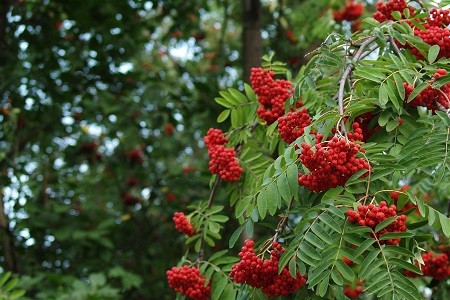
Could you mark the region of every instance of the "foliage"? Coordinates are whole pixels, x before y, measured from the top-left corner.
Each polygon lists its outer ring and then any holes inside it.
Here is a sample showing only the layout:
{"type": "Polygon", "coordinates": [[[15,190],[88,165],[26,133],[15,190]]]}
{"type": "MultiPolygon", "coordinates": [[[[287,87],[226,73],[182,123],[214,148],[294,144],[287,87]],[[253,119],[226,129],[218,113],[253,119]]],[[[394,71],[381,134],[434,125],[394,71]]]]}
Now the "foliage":
{"type": "MultiPolygon", "coordinates": [[[[262,257],[272,242],[281,241],[285,249],[278,266],[280,273],[287,268],[293,278],[299,272],[307,277],[307,285],[295,294],[303,299],[346,299],[344,287],[361,281],[365,294],[384,299],[420,299],[425,297],[421,292],[425,286],[439,286],[433,293],[437,298],[447,293],[448,285],[445,279],[439,283],[405,277],[405,271],[421,274],[421,254],[426,248],[439,252],[438,245],[447,245],[450,234],[450,220],[445,212],[450,192],[448,147],[449,143],[450,126],[448,94],[444,105],[435,110],[419,107],[410,107],[410,102],[429,85],[437,70],[445,74],[449,71],[447,57],[437,59],[440,47],[426,44],[415,37],[413,27],[426,21],[428,7],[423,7],[405,17],[392,13],[397,20],[380,23],[370,17],[364,20],[363,28],[349,36],[334,33],[316,50],[294,79],[295,93],[285,104],[286,113],[296,108],[299,100],[312,116],[312,123],[290,146],[282,141],[277,131],[277,122],[269,125],[255,114],[258,98],[257,87],[247,85],[241,90],[230,88],[215,100],[225,108],[216,121],[223,122],[229,119],[231,126],[226,136],[237,151],[244,174],[239,182],[226,184],[230,202],[214,198],[221,181],[213,175],[210,199],[199,203],[202,215],[214,208],[216,202],[233,207],[234,215],[240,225],[230,238],[229,247],[234,248],[241,235],[256,240],[262,257]],[[353,122],[360,122],[365,136],[355,141],[364,149],[357,155],[370,163],[370,170],[362,169],[352,175],[344,185],[318,192],[312,192],[298,182],[298,174],[312,171],[301,157],[306,144],[317,148],[320,143],[327,145],[331,135],[348,143],[355,143],[353,122]],[[365,204],[377,205],[385,200],[397,210],[397,215],[371,227],[350,223],[346,212],[365,204]],[[390,227],[402,213],[407,215],[406,229],[382,234],[376,234],[390,227]],[[409,51],[414,46],[426,59],[417,58],[409,51]],[[414,85],[414,91],[408,96],[405,91],[406,84],[414,85]],[[351,261],[351,266],[344,262],[343,257],[351,261]],[[396,200],[392,196],[395,192],[400,194],[396,200]],[[364,118],[370,119],[364,126],[364,118]]],[[[212,281],[211,299],[263,299],[267,297],[257,288],[223,279],[223,282],[212,281]],[[223,289],[230,289],[226,296],[222,295],[223,289]]],[[[201,235],[188,239],[186,243],[197,240],[192,254],[185,255],[180,263],[198,265],[207,278],[216,276],[209,266],[218,264],[204,259],[202,237],[212,247],[215,241],[204,230],[208,220],[192,220],[196,228],[204,228],[201,235]]],[[[273,54],[263,57],[263,68],[290,79],[290,74],[283,63],[273,61],[273,54]]],[[[448,83],[448,74],[433,86],[437,89],[448,83]]],[[[217,268],[216,272],[228,272],[229,268],[217,268]]]]}
{"type": "MultiPolygon", "coordinates": [[[[351,22],[333,22],[332,11],[342,8],[346,1],[262,1],[264,52],[263,67],[295,83],[294,95],[286,104],[286,109],[301,99],[312,117],[312,125],[305,129],[306,134],[288,146],[280,140],[276,122],[268,126],[257,117],[258,97],[242,75],[242,2],[236,1],[84,1],[82,6],[71,1],[6,0],[0,6],[7,22],[0,35],[0,230],[0,266],[6,281],[0,291],[23,299],[117,299],[176,298],[166,282],[165,271],[177,264],[196,266],[211,283],[212,299],[265,299],[263,292],[236,283],[227,275],[238,260],[237,253],[242,240],[253,236],[259,249],[267,249],[271,241],[279,240],[285,249],[278,268],[309,275],[307,285],[292,297],[307,298],[330,297],[343,298],[343,286],[358,278],[375,284],[363,286],[369,293],[421,298],[413,286],[439,287],[435,294],[445,300],[448,284],[418,278],[411,280],[403,276],[404,269],[418,272],[414,262],[421,252],[447,242],[448,218],[444,215],[449,193],[448,170],[448,115],[404,106],[404,81],[414,86],[410,100],[424,89],[438,67],[449,70],[447,59],[438,58],[439,49],[423,43],[413,36],[411,27],[398,20],[380,25],[369,17],[362,26],[366,30],[351,34],[351,22]],[[372,170],[365,178],[356,173],[345,186],[314,194],[298,184],[297,174],[307,172],[299,160],[301,142],[313,144],[315,130],[327,136],[346,118],[345,131],[350,131],[350,123],[367,111],[375,115],[370,127],[382,126],[364,145],[364,158],[371,162],[372,170]],[[344,213],[359,201],[392,201],[389,193],[409,184],[410,190],[400,192],[397,207],[419,206],[408,210],[408,231],[374,240],[368,238],[368,229],[348,223],[344,213]],[[230,148],[234,146],[244,173],[236,184],[222,182],[207,172],[207,156],[202,137],[216,121],[227,133],[230,148]],[[184,211],[199,233],[186,239],[175,230],[171,219],[175,211],[184,211]],[[417,45],[429,61],[417,60],[405,48],[397,52],[389,37],[417,45]],[[343,96],[344,115],[338,111],[337,90],[345,68],[354,66],[343,96]],[[373,37],[362,60],[353,58],[363,42],[373,37]],[[399,246],[381,245],[384,238],[403,238],[399,246]],[[349,268],[340,261],[344,255],[355,263],[349,268]],[[14,271],[19,279],[9,279],[6,270],[14,271]]],[[[435,87],[448,83],[448,75],[435,80],[435,87]]],[[[372,1],[366,1],[366,16],[370,15],[372,1]]]]}
{"type": "Polygon", "coordinates": [[[18,278],[11,278],[11,272],[6,272],[1,275],[0,280],[0,299],[9,300],[18,299],[24,295],[25,294],[25,290],[19,289],[18,290],[16,286],[19,280],[18,278]]]}

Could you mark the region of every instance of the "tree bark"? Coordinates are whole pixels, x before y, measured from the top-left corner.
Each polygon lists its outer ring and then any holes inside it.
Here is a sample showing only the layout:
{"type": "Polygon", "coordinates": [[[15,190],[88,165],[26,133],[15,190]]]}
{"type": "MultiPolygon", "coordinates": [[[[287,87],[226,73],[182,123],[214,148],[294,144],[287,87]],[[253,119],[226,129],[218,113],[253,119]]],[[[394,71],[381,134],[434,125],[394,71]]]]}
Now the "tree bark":
{"type": "Polygon", "coordinates": [[[7,33],[7,14],[9,10],[10,6],[10,1],[8,0],[2,0],[4,1],[0,1],[0,66],[4,66],[6,62],[7,41],[6,37],[7,33]]]}
{"type": "Polygon", "coordinates": [[[1,240],[6,269],[16,273],[18,272],[15,256],[14,249],[14,242],[12,234],[9,227],[9,221],[5,211],[4,200],[3,187],[0,190],[0,228],[1,232],[2,232],[0,236],[1,240]]]}
{"type": "Polygon", "coordinates": [[[259,0],[244,0],[243,29],[243,59],[244,81],[249,82],[250,76],[250,72],[252,67],[258,67],[261,65],[262,49],[261,26],[261,6],[259,0]]]}

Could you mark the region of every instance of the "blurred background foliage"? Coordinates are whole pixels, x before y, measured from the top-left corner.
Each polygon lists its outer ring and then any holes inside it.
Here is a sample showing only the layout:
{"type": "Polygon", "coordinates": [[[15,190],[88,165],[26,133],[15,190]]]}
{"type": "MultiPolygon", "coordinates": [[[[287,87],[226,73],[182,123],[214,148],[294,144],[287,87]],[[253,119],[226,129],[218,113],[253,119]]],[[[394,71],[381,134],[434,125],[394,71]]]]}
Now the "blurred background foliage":
{"type": "MultiPolygon", "coordinates": [[[[231,1],[227,0],[103,1],[3,0],[0,5],[0,249],[0,269],[20,275],[19,288],[27,289],[26,297],[32,299],[150,299],[173,299],[176,295],[168,288],[164,272],[179,261],[185,239],[173,229],[172,213],[208,196],[210,176],[202,138],[209,127],[215,127],[220,108],[214,101],[220,90],[230,86],[242,88],[244,81],[244,35],[245,27],[244,4],[259,8],[250,16],[260,19],[260,52],[252,56],[274,51],[276,60],[285,61],[294,73],[308,60],[307,54],[318,46],[333,31],[351,33],[351,23],[338,24],[332,20],[332,10],[344,6],[345,0],[260,0],[231,1]]],[[[227,247],[229,235],[234,230],[231,223],[222,242],[215,250],[227,247]]],[[[368,1],[366,15],[370,14],[373,2],[368,1]]]]}

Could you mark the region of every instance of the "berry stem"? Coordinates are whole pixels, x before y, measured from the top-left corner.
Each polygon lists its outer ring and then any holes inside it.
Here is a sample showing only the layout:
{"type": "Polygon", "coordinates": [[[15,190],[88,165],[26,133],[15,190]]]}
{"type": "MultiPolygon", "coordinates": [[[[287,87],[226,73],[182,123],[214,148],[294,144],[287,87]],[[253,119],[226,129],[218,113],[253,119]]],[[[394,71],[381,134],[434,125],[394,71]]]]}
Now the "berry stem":
{"type": "MultiPolygon", "coordinates": [[[[219,176],[218,177],[217,175],[215,180],[208,199],[207,205],[207,209],[210,209],[212,205],[213,201],[214,198],[220,185],[221,180],[219,176]]],[[[200,249],[198,253],[197,259],[197,263],[199,263],[201,261],[203,261],[204,256],[204,252],[205,238],[202,238],[201,243],[200,249]]],[[[203,235],[205,235],[206,226],[205,225],[202,231],[203,231],[203,235]]]]}
{"type": "MultiPolygon", "coordinates": [[[[221,180],[219,176],[216,176],[216,178],[213,184],[213,186],[210,193],[207,204],[207,209],[210,209],[212,206],[214,198],[220,186],[221,180]]],[[[197,264],[204,260],[204,254],[205,238],[202,238],[201,242],[200,249],[197,256],[197,264]]],[[[242,151],[243,143],[242,141],[235,146],[236,156],[239,156],[240,152],[242,151]]],[[[258,124],[255,120],[249,129],[250,134],[251,133],[255,130],[258,125],[258,124]]],[[[204,224],[202,232],[204,236],[205,235],[206,227],[204,224]]]]}
{"type": "Polygon", "coordinates": [[[279,223],[273,237],[273,242],[277,242],[279,235],[283,233],[287,225],[287,224],[289,213],[292,207],[293,207],[294,197],[292,197],[289,204],[288,209],[287,209],[285,214],[282,219],[279,223]]]}

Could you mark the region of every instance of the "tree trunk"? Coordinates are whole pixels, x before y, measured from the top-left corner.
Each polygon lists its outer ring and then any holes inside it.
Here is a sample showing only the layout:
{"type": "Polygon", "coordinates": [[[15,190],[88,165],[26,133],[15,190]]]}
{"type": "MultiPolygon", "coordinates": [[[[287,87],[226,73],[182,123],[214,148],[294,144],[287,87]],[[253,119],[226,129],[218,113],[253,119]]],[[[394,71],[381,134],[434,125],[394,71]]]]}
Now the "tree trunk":
{"type": "Polygon", "coordinates": [[[7,25],[7,14],[9,10],[10,5],[10,1],[8,0],[4,0],[0,2],[0,66],[4,66],[6,62],[6,54],[7,48],[6,41],[6,37],[7,31],[6,33],[7,25]]]}
{"type": "Polygon", "coordinates": [[[0,236],[5,263],[6,269],[16,273],[18,271],[15,257],[13,237],[9,227],[9,221],[5,210],[3,189],[0,189],[0,229],[2,232],[0,236]]]}
{"type": "Polygon", "coordinates": [[[250,72],[252,67],[258,67],[261,65],[262,49],[261,26],[261,6],[259,0],[244,0],[244,12],[243,16],[244,20],[243,33],[243,58],[244,80],[249,83],[250,76],[250,72]]]}

